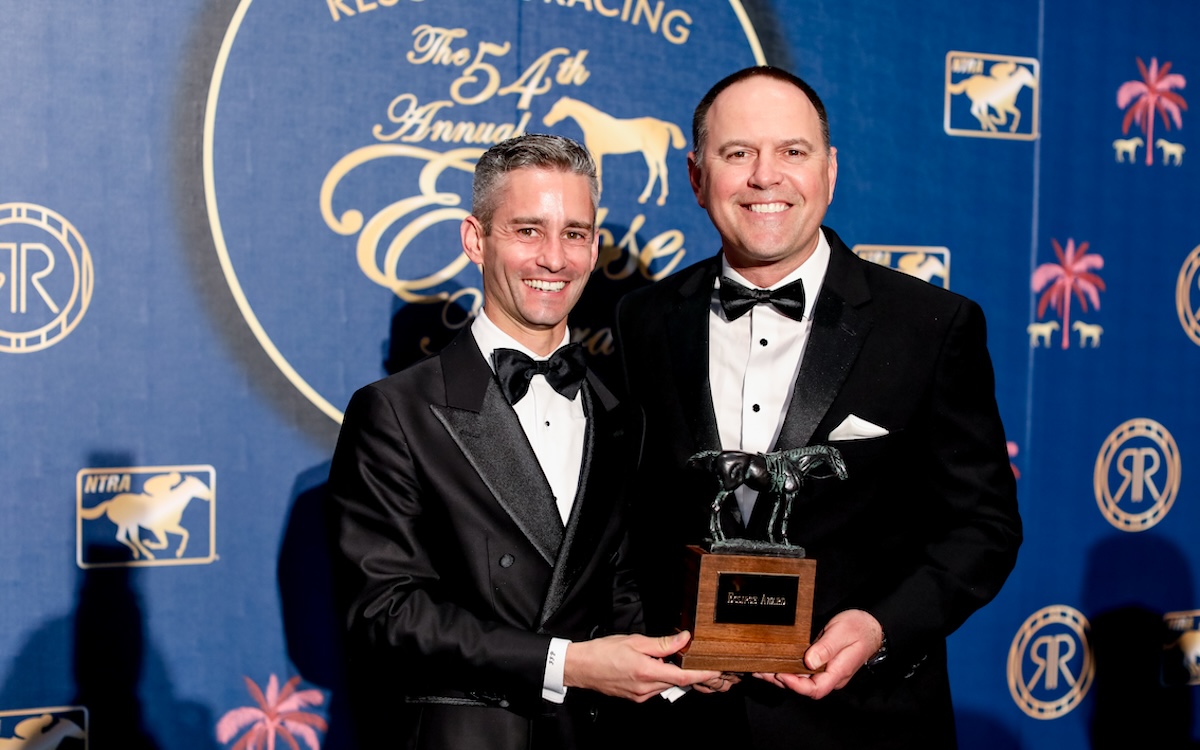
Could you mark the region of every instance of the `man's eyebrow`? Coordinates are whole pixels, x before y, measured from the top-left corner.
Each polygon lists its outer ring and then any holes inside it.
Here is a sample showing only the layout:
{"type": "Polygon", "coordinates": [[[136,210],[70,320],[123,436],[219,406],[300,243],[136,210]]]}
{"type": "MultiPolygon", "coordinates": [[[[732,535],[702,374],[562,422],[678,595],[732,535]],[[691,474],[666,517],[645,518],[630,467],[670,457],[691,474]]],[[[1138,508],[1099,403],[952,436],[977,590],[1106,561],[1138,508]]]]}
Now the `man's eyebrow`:
{"type": "MultiPolygon", "coordinates": [[[[548,224],[544,218],[535,216],[528,217],[514,216],[506,223],[512,225],[530,225],[544,227],[548,224]]],[[[583,221],[567,220],[564,226],[567,228],[592,230],[594,227],[594,223],[583,221]]]]}
{"type": "MultiPolygon", "coordinates": [[[[800,137],[786,139],[779,141],[773,145],[777,148],[786,148],[797,146],[810,151],[814,149],[813,145],[807,138],[800,137]]],[[[746,140],[735,139],[723,143],[719,146],[718,151],[723,152],[733,149],[738,149],[745,148],[753,150],[758,148],[756,144],[746,140]]]]}
{"type": "Polygon", "coordinates": [[[786,147],[798,146],[808,151],[814,150],[814,146],[808,139],[801,137],[789,139],[779,142],[779,146],[786,147]]]}

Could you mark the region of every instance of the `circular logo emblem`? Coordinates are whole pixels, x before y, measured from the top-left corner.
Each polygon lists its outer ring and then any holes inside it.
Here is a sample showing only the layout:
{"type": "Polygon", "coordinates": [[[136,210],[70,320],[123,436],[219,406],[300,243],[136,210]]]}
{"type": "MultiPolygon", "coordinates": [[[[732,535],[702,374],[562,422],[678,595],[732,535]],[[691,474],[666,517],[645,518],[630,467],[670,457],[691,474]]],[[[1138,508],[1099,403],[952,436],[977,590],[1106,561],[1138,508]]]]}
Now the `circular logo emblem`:
{"type": "Polygon", "coordinates": [[[584,3],[483,0],[360,2],[344,0],[299,4],[285,0],[241,0],[219,52],[205,113],[204,166],[208,213],[222,269],[244,318],[274,362],[306,397],[335,420],[355,389],[440,348],[471,320],[482,304],[481,275],[460,250],[459,222],[469,213],[473,166],[486,147],[522,132],[551,132],[581,140],[597,158],[603,191],[598,218],[602,252],[583,299],[570,317],[573,340],[585,342],[596,366],[610,360],[612,308],[618,296],[715,252],[720,241],[690,191],[686,165],[692,110],[711,85],[732,71],[765,61],[741,0],[599,0],[584,3]]]}
{"type": "Polygon", "coordinates": [[[1200,268],[1200,246],[1197,246],[1186,258],[1180,271],[1177,281],[1176,297],[1177,313],[1184,331],[1195,344],[1200,345],[1200,312],[1192,298],[1192,292],[1197,289],[1198,284],[1197,273],[1200,268]]]}
{"type": "Polygon", "coordinates": [[[1094,475],[1094,492],[1099,507],[1106,520],[1116,528],[1129,532],[1144,531],[1159,523],[1170,510],[1179,491],[1181,474],[1181,457],[1173,437],[1162,425],[1150,419],[1140,418],[1123,423],[1107,437],[1096,460],[1094,475]]]}
{"type": "Polygon", "coordinates": [[[1009,651],[1008,670],[1009,689],[1013,699],[1026,714],[1036,719],[1046,720],[1059,718],[1077,707],[1090,688],[1094,675],[1094,665],[1088,638],[1090,626],[1087,620],[1079,611],[1064,605],[1051,605],[1040,610],[1028,618],[1015,636],[1009,651]]]}
{"type": "Polygon", "coordinates": [[[0,352],[23,353],[38,351],[50,347],[68,335],[77,325],[88,308],[93,290],[93,269],[91,257],[86,245],[74,226],[55,211],[30,203],[0,203],[0,352]]]}

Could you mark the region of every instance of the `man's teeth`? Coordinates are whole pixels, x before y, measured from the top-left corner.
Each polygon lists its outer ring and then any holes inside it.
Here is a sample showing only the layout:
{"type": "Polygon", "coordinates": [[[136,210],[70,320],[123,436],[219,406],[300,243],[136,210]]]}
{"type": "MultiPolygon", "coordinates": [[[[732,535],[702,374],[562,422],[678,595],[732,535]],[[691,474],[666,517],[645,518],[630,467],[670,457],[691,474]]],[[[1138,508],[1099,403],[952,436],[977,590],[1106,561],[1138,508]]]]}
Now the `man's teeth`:
{"type": "Polygon", "coordinates": [[[567,282],[561,281],[525,280],[525,284],[539,291],[554,292],[561,291],[565,286],[567,282]]]}
{"type": "Polygon", "coordinates": [[[774,213],[781,212],[787,209],[788,205],[785,203],[772,203],[768,204],[750,204],[749,208],[752,212],[761,213],[774,213]]]}

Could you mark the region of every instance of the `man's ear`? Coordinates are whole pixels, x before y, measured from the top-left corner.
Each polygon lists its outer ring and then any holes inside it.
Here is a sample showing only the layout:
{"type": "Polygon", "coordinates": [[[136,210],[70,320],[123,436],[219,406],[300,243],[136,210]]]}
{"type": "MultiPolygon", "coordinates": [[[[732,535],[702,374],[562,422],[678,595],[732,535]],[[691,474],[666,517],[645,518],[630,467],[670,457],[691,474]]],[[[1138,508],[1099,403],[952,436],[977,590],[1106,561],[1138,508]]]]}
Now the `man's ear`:
{"type": "Polygon", "coordinates": [[[829,163],[828,167],[829,199],[831,205],[836,184],[838,168],[837,159],[837,149],[830,146],[828,159],[829,163]]]}
{"type": "Polygon", "coordinates": [[[469,215],[463,219],[460,228],[460,233],[463,250],[472,263],[482,267],[483,261],[483,239],[485,235],[481,222],[474,215],[469,215]]]}
{"type": "Polygon", "coordinates": [[[702,181],[703,177],[696,153],[693,151],[688,153],[687,158],[687,163],[689,179],[691,187],[699,205],[703,208],[707,208],[704,201],[702,187],[702,181]]]}
{"type": "Polygon", "coordinates": [[[593,236],[591,246],[591,259],[589,271],[589,274],[595,270],[598,260],[598,256],[600,237],[599,227],[593,227],[593,236]]]}

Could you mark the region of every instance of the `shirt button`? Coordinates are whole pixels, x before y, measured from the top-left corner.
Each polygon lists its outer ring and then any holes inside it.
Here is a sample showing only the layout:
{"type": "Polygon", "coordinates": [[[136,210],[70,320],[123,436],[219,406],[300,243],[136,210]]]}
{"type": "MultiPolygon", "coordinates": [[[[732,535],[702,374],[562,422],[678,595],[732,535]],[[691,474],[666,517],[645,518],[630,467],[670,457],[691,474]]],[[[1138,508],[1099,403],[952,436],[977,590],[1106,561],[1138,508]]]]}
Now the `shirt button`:
{"type": "Polygon", "coordinates": [[[759,404],[755,404],[752,406],[752,410],[756,413],[760,411],[760,407],[761,408],[759,404]]]}
{"type": "Polygon", "coordinates": [[[515,561],[515,557],[510,554],[504,554],[499,560],[499,565],[503,568],[508,568],[512,566],[515,561]]]}
{"type": "Polygon", "coordinates": [[[510,706],[510,702],[506,699],[501,699],[498,704],[500,708],[507,708],[510,706]]]}
{"type": "Polygon", "coordinates": [[[760,345],[764,347],[768,345],[768,340],[765,338],[761,339],[760,340],[760,345]]]}

